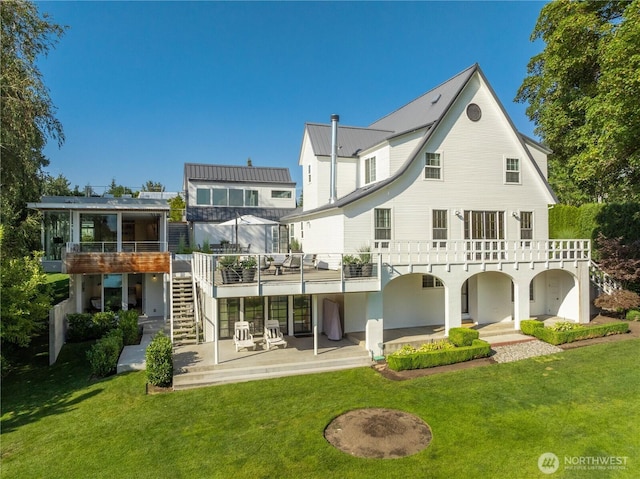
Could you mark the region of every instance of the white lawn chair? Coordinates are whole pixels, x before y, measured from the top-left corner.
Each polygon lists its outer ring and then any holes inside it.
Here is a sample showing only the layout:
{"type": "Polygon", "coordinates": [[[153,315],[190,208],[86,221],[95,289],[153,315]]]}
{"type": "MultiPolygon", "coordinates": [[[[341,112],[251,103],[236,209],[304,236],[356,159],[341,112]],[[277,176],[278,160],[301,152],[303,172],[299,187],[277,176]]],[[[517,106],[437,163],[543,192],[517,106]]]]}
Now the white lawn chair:
{"type": "Polygon", "coordinates": [[[251,348],[255,351],[256,345],[253,336],[250,332],[250,327],[248,322],[244,321],[236,321],[234,328],[234,337],[233,337],[236,350],[237,353],[240,348],[251,348]]]}
{"type": "Polygon", "coordinates": [[[284,338],[282,333],[280,330],[279,320],[268,320],[265,322],[264,335],[264,349],[269,350],[271,346],[283,345],[285,349],[287,346],[287,342],[284,338]]]}

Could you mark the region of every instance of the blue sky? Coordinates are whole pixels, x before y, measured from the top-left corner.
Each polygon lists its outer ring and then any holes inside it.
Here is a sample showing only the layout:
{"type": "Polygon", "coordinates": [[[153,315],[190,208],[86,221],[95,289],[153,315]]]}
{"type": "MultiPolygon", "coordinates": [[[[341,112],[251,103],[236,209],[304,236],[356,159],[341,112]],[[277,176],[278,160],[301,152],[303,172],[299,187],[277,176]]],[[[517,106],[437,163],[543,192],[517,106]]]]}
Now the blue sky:
{"type": "Polygon", "coordinates": [[[39,2],[39,9],[70,28],[53,51],[39,63],[67,139],[61,150],[51,142],[44,152],[52,162],[46,171],[55,176],[61,173],[74,185],[107,186],[114,177],[118,184],[138,188],[149,179],[163,183],[168,191],[182,190],[183,163],[190,162],[244,165],[250,156],[255,166],[288,166],[294,181],[300,185],[301,173],[297,163],[305,121],[328,123],[331,113],[339,113],[342,125],[366,126],[478,61],[519,131],[532,136],[534,127],[525,117],[525,106],[512,101],[526,73],[527,61],[544,47],[540,42],[531,43],[529,39],[543,2],[476,2],[133,2],[39,2]]]}

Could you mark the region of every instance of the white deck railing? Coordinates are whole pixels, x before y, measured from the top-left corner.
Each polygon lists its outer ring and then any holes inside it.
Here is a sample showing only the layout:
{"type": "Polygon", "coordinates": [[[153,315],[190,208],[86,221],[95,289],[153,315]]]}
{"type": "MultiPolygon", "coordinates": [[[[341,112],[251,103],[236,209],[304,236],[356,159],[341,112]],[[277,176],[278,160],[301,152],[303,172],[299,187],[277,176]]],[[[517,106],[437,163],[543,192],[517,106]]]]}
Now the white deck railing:
{"type": "Polygon", "coordinates": [[[379,248],[374,251],[381,253],[383,263],[394,265],[423,264],[454,264],[477,263],[567,261],[590,260],[590,240],[549,240],[541,241],[529,240],[525,241],[499,240],[456,240],[454,241],[388,241],[388,248],[379,248]]]}

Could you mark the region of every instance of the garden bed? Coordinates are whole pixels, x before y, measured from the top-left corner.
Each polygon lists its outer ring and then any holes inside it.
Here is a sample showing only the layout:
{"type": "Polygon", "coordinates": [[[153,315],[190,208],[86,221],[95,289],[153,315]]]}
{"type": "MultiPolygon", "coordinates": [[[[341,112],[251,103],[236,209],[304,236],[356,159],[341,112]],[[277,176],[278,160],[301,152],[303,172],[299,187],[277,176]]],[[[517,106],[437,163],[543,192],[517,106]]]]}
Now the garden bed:
{"type": "Polygon", "coordinates": [[[535,320],[523,320],[521,323],[521,330],[523,334],[533,336],[550,344],[557,345],[595,338],[599,338],[607,336],[627,333],[629,330],[629,325],[624,322],[612,322],[604,324],[590,325],[583,325],[578,323],[564,322],[559,322],[552,326],[545,326],[542,322],[535,320]]]}
{"type": "Polygon", "coordinates": [[[419,349],[408,345],[386,357],[388,367],[395,371],[399,371],[428,368],[452,364],[490,356],[491,352],[490,344],[483,340],[479,340],[477,331],[464,328],[452,328],[449,332],[449,339],[442,340],[424,344],[419,349]]]}

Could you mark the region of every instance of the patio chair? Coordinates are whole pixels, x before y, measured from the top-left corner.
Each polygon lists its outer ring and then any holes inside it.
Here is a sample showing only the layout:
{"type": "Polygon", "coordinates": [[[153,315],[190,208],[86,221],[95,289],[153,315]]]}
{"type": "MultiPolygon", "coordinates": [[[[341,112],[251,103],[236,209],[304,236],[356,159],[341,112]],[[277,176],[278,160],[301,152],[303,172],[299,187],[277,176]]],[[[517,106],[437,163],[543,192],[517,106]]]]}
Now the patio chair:
{"type": "Polygon", "coordinates": [[[234,327],[234,337],[233,337],[236,350],[237,353],[240,348],[251,348],[255,351],[256,343],[253,336],[250,332],[250,324],[246,321],[236,321],[234,327]]]}
{"type": "Polygon", "coordinates": [[[267,256],[263,255],[260,258],[260,270],[262,271],[266,271],[270,269],[271,265],[270,261],[267,260],[267,256]]]}
{"type": "Polygon", "coordinates": [[[285,349],[287,346],[287,342],[284,338],[282,333],[280,330],[279,320],[267,320],[265,324],[264,333],[264,347],[267,351],[273,346],[283,345],[285,349]]]}
{"type": "Polygon", "coordinates": [[[292,270],[292,271],[301,269],[300,268],[301,262],[301,256],[298,254],[292,254],[287,257],[282,264],[282,268],[285,270],[292,270]]]}
{"type": "Polygon", "coordinates": [[[317,269],[316,258],[317,254],[305,254],[302,260],[303,268],[317,269]]]}

